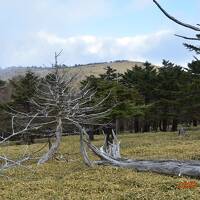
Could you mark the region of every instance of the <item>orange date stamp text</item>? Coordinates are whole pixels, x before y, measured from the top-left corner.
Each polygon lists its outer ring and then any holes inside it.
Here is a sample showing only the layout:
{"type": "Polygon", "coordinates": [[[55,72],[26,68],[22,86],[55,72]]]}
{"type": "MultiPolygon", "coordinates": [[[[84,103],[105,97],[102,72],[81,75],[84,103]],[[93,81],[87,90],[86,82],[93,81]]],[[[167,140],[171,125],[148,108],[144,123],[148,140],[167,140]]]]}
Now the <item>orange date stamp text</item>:
{"type": "Polygon", "coordinates": [[[177,184],[177,188],[180,189],[193,189],[197,187],[198,185],[199,184],[195,181],[183,181],[185,182],[180,182],[177,184]]]}

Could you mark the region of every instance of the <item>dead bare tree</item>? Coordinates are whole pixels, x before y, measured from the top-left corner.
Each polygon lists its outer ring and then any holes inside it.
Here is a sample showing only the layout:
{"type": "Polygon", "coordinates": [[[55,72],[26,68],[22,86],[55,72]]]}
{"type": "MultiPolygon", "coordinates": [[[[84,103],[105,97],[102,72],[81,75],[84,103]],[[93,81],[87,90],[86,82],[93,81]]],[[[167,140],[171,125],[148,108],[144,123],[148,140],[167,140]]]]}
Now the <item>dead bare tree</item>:
{"type": "MultiPolygon", "coordinates": [[[[8,107],[7,111],[12,117],[11,123],[12,131],[9,135],[1,137],[0,145],[3,145],[14,137],[24,134],[25,135],[30,133],[28,132],[36,129],[39,133],[41,128],[44,128],[49,126],[54,127],[55,135],[55,142],[52,144],[47,152],[38,159],[38,164],[42,164],[46,162],[54,156],[58,150],[61,143],[63,132],[63,125],[68,124],[73,125],[80,130],[80,146],[83,157],[86,164],[91,166],[92,164],[89,160],[85,149],[86,147],[82,140],[86,137],[84,125],[96,124],[98,120],[96,120],[108,114],[110,110],[103,110],[102,105],[109,96],[109,94],[105,97],[95,104],[90,104],[96,92],[94,89],[89,87],[89,84],[79,90],[73,84],[74,80],[78,78],[78,74],[70,75],[58,65],[58,57],[63,52],[55,53],[55,60],[54,71],[39,82],[36,88],[36,93],[30,101],[32,108],[31,112],[27,113],[13,109],[12,107],[8,107]]],[[[5,156],[1,156],[0,160],[5,163],[0,167],[0,169],[4,169],[23,162],[31,158],[31,154],[29,157],[25,157],[20,160],[14,161],[9,159],[5,156]]]]}

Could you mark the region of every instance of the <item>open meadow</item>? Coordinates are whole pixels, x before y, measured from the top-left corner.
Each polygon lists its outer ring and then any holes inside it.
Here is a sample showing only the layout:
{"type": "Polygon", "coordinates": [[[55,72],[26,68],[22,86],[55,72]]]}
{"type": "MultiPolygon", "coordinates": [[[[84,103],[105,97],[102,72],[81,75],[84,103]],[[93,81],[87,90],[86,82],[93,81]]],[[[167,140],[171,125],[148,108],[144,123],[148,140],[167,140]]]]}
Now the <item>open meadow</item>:
{"type": "MultiPolygon", "coordinates": [[[[18,200],[33,199],[38,200],[47,199],[51,200],[80,199],[133,199],[148,200],[153,199],[157,200],[164,199],[199,199],[200,195],[200,182],[195,179],[162,175],[151,173],[138,172],[127,169],[122,169],[109,166],[96,166],[93,168],[88,168],[82,161],[79,151],[79,136],[65,136],[63,140],[60,152],[55,159],[43,165],[39,166],[35,164],[28,163],[24,166],[29,168],[20,167],[9,169],[0,179],[1,190],[0,199],[5,200],[18,200]],[[177,188],[178,184],[187,181],[195,181],[198,187],[181,189],[177,188]],[[63,157],[59,157],[62,153],[63,157]]],[[[177,133],[161,133],[129,134],[121,134],[119,138],[121,142],[121,148],[123,157],[142,159],[178,159],[182,160],[193,159],[197,160],[200,159],[200,130],[188,131],[189,134],[184,137],[177,136],[177,133]]],[[[16,155],[26,147],[22,145],[6,146],[1,148],[1,153],[5,152],[9,152],[10,156],[16,155]]],[[[28,148],[36,157],[38,153],[37,150],[45,145],[44,143],[30,145],[28,148]]],[[[103,136],[95,136],[95,144],[99,147],[103,142],[103,136]]],[[[46,146],[42,151],[48,150],[46,146]]]]}
{"type": "Polygon", "coordinates": [[[200,200],[200,42],[200,11],[200,0],[186,1],[143,0],[119,1],[94,0],[38,1],[19,0],[21,1],[1,1],[0,6],[1,43],[0,64],[0,200],[200,200]]]}

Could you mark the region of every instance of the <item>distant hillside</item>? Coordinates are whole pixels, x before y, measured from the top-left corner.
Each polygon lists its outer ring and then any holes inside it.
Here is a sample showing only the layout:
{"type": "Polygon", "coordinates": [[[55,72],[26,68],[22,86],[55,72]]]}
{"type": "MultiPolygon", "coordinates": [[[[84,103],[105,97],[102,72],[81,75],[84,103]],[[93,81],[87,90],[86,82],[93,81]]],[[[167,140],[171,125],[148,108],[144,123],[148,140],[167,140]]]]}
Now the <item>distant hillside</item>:
{"type": "MultiPolygon", "coordinates": [[[[136,65],[141,66],[144,64],[142,62],[126,61],[112,61],[114,62],[97,63],[82,65],[76,65],[71,67],[67,67],[66,69],[73,73],[76,72],[80,72],[80,79],[84,79],[87,76],[93,75],[97,76],[105,71],[104,69],[106,66],[110,66],[115,69],[120,73],[122,73],[126,71],[128,69],[130,69],[136,65]]],[[[6,80],[11,79],[16,76],[23,75],[25,74],[27,70],[33,71],[35,73],[42,77],[49,73],[52,69],[52,68],[32,67],[11,67],[4,69],[0,69],[0,79],[2,80],[6,80]]]]}

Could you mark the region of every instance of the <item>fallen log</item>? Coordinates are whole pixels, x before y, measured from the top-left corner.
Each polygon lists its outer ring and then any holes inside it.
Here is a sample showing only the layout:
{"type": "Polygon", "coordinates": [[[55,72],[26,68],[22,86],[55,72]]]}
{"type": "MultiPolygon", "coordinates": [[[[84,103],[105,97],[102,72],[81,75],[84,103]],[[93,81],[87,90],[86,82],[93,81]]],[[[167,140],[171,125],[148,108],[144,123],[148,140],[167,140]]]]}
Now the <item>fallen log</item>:
{"type": "MultiPolygon", "coordinates": [[[[110,144],[104,148],[108,141],[104,140],[104,144],[102,147],[98,148],[90,142],[88,139],[87,134],[84,129],[82,132],[83,136],[87,137],[81,137],[81,142],[86,144],[89,149],[97,156],[101,159],[97,161],[89,161],[91,163],[101,165],[109,165],[117,167],[133,169],[137,171],[144,172],[154,172],[156,173],[169,175],[176,176],[186,176],[194,178],[200,178],[200,161],[190,160],[141,160],[131,159],[121,158],[120,153],[120,145],[119,147],[120,142],[117,140],[117,136],[115,135],[114,130],[112,133],[114,137],[112,144],[110,144]],[[112,151],[109,150],[110,147],[112,151]],[[113,151],[115,150],[116,152],[113,151]]],[[[87,161],[90,159],[87,155],[87,161]]],[[[88,162],[86,162],[87,166],[88,162]]]]}
{"type": "Polygon", "coordinates": [[[180,176],[188,176],[194,178],[200,178],[200,161],[187,160],[183,161],[175,160],[135,160],[119,158],[119,159],[113,157],[102,151],[92,144],[87,141],[85,141],[87,144],[90,150],[94,153],[102,160],[94,162],[99,165],[110,165],[118,167],[133,169],[137,171],[154,172],[161,174],[171,175],[180,176]]]}

